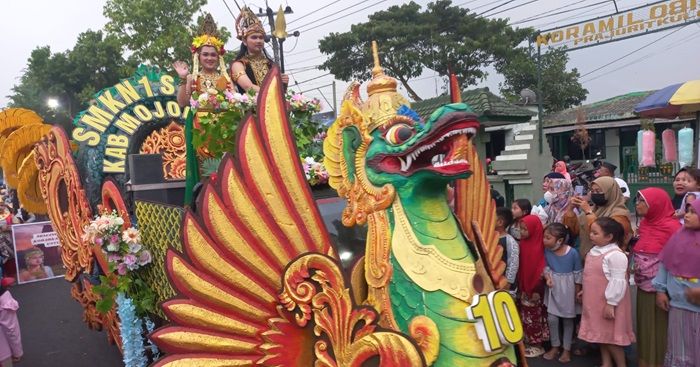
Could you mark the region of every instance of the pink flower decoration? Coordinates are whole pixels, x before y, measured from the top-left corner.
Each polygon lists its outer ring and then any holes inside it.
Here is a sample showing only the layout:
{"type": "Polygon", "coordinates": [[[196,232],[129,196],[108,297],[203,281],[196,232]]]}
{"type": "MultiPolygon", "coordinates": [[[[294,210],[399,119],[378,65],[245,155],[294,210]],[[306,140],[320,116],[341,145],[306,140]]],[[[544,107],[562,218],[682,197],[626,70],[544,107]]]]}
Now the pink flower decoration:
{"type": "Polygon", "coordinates": [[[148,264],[152,261],[152,257],[149,251],[147,250],[145,250],[140,254],[139,259],[139,265],[143,266],[144,265],[148,264]]]}
{"type": "Polygon", "coordinates": [[[120,275],[125,275],[127,272],[127,268],[126,264],[122,262],[123,263],[119,263],[117,267],[117,273],[120,275]]]}

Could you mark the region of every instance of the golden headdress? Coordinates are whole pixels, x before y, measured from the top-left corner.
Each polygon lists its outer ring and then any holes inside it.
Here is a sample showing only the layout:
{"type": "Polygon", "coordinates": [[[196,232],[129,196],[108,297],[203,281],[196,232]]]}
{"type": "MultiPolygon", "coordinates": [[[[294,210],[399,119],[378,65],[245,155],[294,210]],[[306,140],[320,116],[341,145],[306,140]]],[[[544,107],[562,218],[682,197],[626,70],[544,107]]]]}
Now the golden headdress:
{"type": "Polygon", "coordinates": [[[217,26],[211,14],[207,13],[198,36],[193,39],[191,46],[191,51],[193,54],[198,52],[202,46],[213,46],[221,56],[225,53],[224,42],[218,38],[219,35],[217,26]]]}
{"type": "Polygon", "coordinates": [[[215,48],[219,54],[219,63],[220,73],[225,76],[226,80],[231,83],[223,57],[225,53],[224,42],[219,37],[218,28],[211,14],[207,13],[199,33],[200,35],[194,38],[191,45],[191,49],[193,56],[193,79],[196,81],[199,73],[199,50],[204,46],[211,46],[215,48]]]}
{"type": "Polygon", "coordinates": [[[261,22],[258,18],[248,7],[244,7],[239,15],[236,20],[236,24],[237,38],[241,40],[245,39],[249,35],[253,33],[260,33],[264,35],[266,34],[265,30],[261,22]]]}

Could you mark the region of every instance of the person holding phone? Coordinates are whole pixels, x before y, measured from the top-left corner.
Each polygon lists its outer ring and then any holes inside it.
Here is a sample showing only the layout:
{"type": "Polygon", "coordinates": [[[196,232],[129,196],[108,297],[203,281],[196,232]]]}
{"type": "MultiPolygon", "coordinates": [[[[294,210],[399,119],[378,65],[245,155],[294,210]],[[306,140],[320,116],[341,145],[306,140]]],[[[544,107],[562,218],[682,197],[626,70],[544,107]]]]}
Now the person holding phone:
{"type": "Polygon", "coordinates": [[[569,200],[569,204],[564,215],[563,224],[569,228],[573,235],[579,236],[580,240],[580,245],[579,249],[581,256],[585,258],[586,255],[591,248],[591,244],[589,238],[590,227],[597,218],[605,217],[609,217],[620,223],[624,227],[625,236],[619,245],[625,252],[627,249],[627,244],[632,233],[630,217],[630,213],[625,204],[625,200],[619,187],[614,178],[605,176],[597,178],[591,185],[590,198],[594,205],[591,206],[587,197],[583,196],[574,196],[569,200]],[[578,208],[578,214],[573,211],[578,208]]]}

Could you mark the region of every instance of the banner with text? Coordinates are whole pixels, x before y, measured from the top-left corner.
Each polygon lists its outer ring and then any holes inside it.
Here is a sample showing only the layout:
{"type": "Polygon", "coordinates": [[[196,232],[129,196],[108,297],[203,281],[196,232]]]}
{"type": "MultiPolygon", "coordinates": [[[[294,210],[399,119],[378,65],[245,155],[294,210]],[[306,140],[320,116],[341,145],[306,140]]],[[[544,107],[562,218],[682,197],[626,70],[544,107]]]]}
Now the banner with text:
{"type": "Polygon", "coordinates": [[[638,36],[689,24],[700,21],[700,10],[698,6],[698,0],[665,0],[648,4],[610,15],[547,30],[541,31],[537,38],[537,45],[551,47],[565,47],[569,50],[577,49],[638,36]]]}

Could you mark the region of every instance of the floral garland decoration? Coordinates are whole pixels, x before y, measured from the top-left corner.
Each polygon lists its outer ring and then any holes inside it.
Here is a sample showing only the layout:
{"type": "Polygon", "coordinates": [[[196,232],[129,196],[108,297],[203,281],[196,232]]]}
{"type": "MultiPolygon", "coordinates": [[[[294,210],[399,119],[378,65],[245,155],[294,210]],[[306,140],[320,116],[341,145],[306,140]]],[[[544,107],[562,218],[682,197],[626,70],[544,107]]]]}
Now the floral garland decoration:
{"type": "MultiPolygon", "coordinates": [[[[212,160],[212,164],[207,164],[207,167],[214,167],[214,170],[203,168],[203,176],[210,176],[218,166],[218,162],[225,152],[229,152],[235,149],[235,135],[238,124],[248,113],[256,113],[257,95],[252,89],[243,94],[234,92],[229,90],[221,91],[210,89],[202,93],[193,92],[190,101],[190,106],[199,112],[207,112],[197,114],[193,136],[193,144],[196,149],[205,148],[212,160]]],[[[313,98],[309,98],[300,93],[287,91],[285,98],[298,148],[303,156],[322,157],[322,139],[319,143],[315,138],[321,133],[320,125],[311,119],[312,115],[321,110],[320,100],[313,98]]]]}
{"type": "Polygon", "coordinates": [[[93,220],[84,229],[83,241],[100,247],[107,258],[109,267],[108,274],[100,276],[100,284],[94,287],[95,292],[101,296],[101,300],[96,303],[97,310],[101,312],[107,312],[113,307],[115,297],[119,293],[123,293],[135,302],[136,311],[139,316],[144,316],[155,311],[155,294],[144,281],[138,271],[152,262],[152,254],[142,245],[139,231],[133,227],[122,230],[124,220],[114,211],[104,213],[93,220]]]}
{"type": "Polygon", "coordinates": [[[191,52],[193,53],[197,52],[198,49],[203,46],[213,46],[217,51],[220,55],[225,55],[224,42],[213,36],[204,34],[193,39],[191,46],[191,52]]]}
{"type": "Polygon", "coordinates": [[[305,157],[302,161],[302,165],[305,173],[306,179],[312,187],[313,186],[322,185],[328,183],[329,175],[325,167],[322,162],[318,162],[312,157],[305,157]]]}
{"type": "Polygon", "coordinates": [[[136,316],[136,308],[132,299],[126,297],[124,293],[120,292],[116,296],[117,307],[117,311],[120,321],[120,332],[122,340],[123,354],[123,361],[126,367],[145,367],[148,362],[145,352],[143,340],[143,331],[141,319],[136,316]]]}

